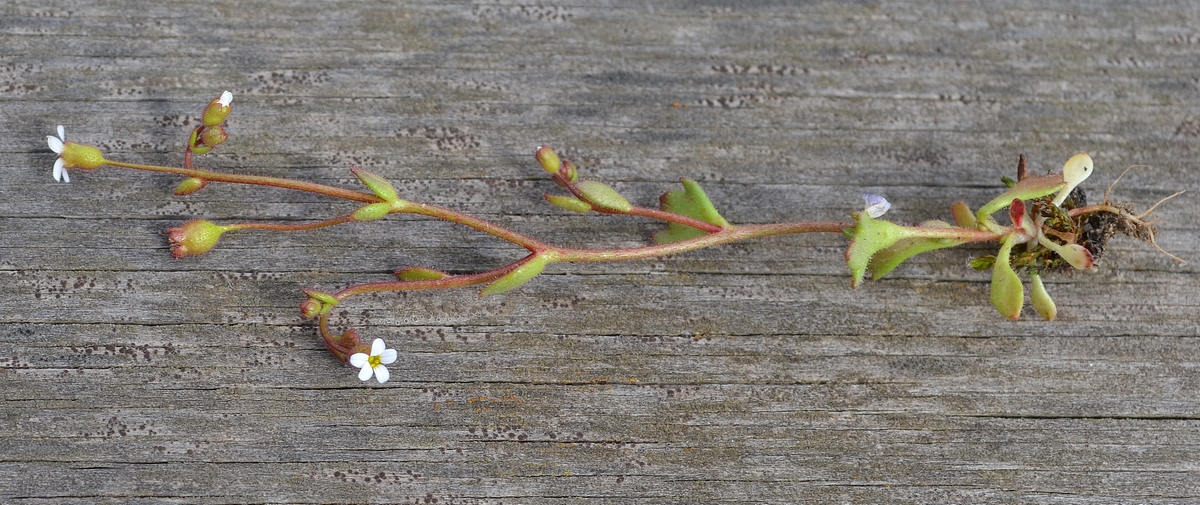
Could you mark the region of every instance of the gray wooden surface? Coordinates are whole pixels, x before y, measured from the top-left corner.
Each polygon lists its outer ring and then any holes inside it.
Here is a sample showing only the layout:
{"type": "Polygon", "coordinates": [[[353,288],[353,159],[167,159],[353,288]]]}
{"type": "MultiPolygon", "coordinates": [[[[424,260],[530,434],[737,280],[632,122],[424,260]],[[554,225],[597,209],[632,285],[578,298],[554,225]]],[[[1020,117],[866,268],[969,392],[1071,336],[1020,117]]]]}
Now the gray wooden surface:
{"type": "Polygon", "coordinates": [[[0,502],[16,504],[150,503],[1200,503],[1200,260],[1199,256],[1200,9],[1195,2],[968,2],[927,4],[758,1],[509,3],[16,1],[0,8],[0,502]],[[204,258],[173,260],[163,230],[195,216],[221,221],[318,219],[354,208],[326,197],[218,184],[186,199],[169,195],[178,179],[122,170],[74,171],[72,184],[54,183],[44,137],[63,123],[69,139],[99,145],[113,158],[174,165],[202,105],[227,88],[236,94],[228,144],[200,166],[357,187],[347,168],[359,164],[394,180],[404,197],[463,210],[562,245],[636,246],[659,227],[641,219],[568,215],[540,200],[553,187],[530,156],[536,144],[550,144],[639,203],[650,204],[681,175],[696,177],[733,222],[847,218],[864,190],[887,195],[899,223],[946,217],[956,198],[977,206],[994,195],[1022,151],[1040,174],[1084,150],[1096,159],[1093,200],[1123,168],[1137,164],[1113,194],[1141,208],[1181,188],[1190,192],[1161,207],[1162,246],[1191,262],[1181,265],[1143,244],[1118,237],[1096,271],[1048,279],[1061,319],[1005,321],[987,304],[987,276],[964,265],[985,248],[944,251],[915,259],[882,281],[850,291],[841,238],[829,235],[762,240],[655,260],[608,265],[554,266],[534,282],[506,295],[479,299],[472,290],[362,297],[341,308],[336,320],[401,349],[391,383],[365,384],[325,352],[312,326],[297,317],[302,290],[386,279],[391,269],[414,265],[471,273],[521,256],[519,249],[459,227],[412,217],[306,233],[234,234],[204,258]]]}

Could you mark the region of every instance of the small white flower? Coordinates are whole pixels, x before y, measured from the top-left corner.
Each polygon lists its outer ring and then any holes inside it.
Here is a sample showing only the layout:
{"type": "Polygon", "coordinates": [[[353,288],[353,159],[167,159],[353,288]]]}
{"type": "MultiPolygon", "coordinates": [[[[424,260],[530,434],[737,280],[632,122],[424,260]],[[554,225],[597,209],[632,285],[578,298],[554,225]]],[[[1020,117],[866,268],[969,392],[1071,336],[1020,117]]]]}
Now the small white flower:
{"type": "Polygon", "coordinates": [[[891,205],[884,197],[876,194],[864,193],[862,196],[865,203],[864,211],[872,218],[878,218],[885,214],[890,209],[891,205]]]}
{"type": "Polygon", "coordinates": [[[228,107],[233,99],[233,94],[227,90],[223,92],[218,101],[219,105],[223,107],[228,107]]]}
{"type": "Polygon", "coordinates": [[[353,366],[361,368],[359,375],[359,380],[366,381],[374,374],[379,383],[385,383],[390,377],[390,373],[384,365],[394,363],[397,359],[397,351],[393,349],[387,349],[383,340],[378,338],[373,341],[370,355],[363,353],[355,353],[349,359],[349,363],[353,366]]]}
{"type": "Polygon", "coordinates": [[[53,176],[56,181],[66,182],[70,182],[69,176],[65,168],[65,162],[61,156],[64,150],[65,138],[64,126],[58,125],[57,129],[58,137],[51,136],[47,136],[47,141],[50,149],[55,153],[60,155],[55,162],[53,169],[53,176]]]}

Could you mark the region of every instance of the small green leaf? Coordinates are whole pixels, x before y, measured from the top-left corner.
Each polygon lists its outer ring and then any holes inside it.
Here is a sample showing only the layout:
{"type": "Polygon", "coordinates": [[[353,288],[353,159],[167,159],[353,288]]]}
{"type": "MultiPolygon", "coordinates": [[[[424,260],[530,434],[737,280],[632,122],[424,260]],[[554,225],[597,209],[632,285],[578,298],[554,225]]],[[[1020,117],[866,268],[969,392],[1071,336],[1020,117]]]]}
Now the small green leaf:
{"type": "MultiPolygon", "coordinates": [[[[703,190],[695,180],[687,178],[681,178],[683,189],[677,189],[665,192],[660,197],[660,209],[665,211],[699,220],[720,227],[726,227],[730,224],[721,216],[703,190]]],[[[706,235],[705,231],[678,223],[668,223],[668,228],[654,234],[654,241],[660,244],[676,242],[706,235]]]]}
{"type": "Polygon", "coordinates": [[[303,292],[311,298],[315,299],[325,304],[336,305],[339,303],[337,298],[328,293],[316,290],[303,290],[303,292]]]}
{"type": "Polygon", "coordinates": [[[991,283],[990,297],[992,305],[998,310],[1000,314],[1013,320],[1018,320],[1024,300],[1023,286],[1018,275],[1010,266],[1010,257],[1015,239],[1015,235],[1009,235],[1004,241],[996,256],[991,283]]]}
{"type": "Polygon", "coordinates": [[[174,192],[174,196],[184,196],[193,194],[208,185],[206,180],[192,177],[194,178],[188,178],[182,181],[176,188],[174,192]]]}
{"type": "Polygon", "coordinates": [[[1094,258],[1090,251],[1080,244],[1069,244],[1064,246],[1056,252],[1073,267],[1080,270],[1085,270],[1091,267],[1094,263],[1094,258]]]}
{"type": "Polygon", "coordinates": [[[356,167],[349,168],[375,195],[388,202],[394,202],[399,200],[397,192],[393,185],[381,176],[372,172],[356,167]]]}
{"type": "Polygon", "coordinates": [[[976,215],[977,221],[982,222],[991,222],[991,215],[1011,204],[1014,199],[1027,200],[1042,197],[1058,191],[1067,184],[1063,178],[1062,174],[1051,174],[1042,176],[1030,176],[1023,179],[1015,185],[980,208],[976,215]]]}
{"type": "Polygon", "coordinates": [[[499,294],[519,287],[538,275],[549,262],[547,257],[539,255],[531,255],[524,263],[500,278],[486,286],[480,293],[481,296],[499,294]]]}
{"type": "Polygon", "coordinates": [[[573,197],[557,195],[543,195],[547,200],[554,205],[563,209],[580,213],[586,213],[592,210],[592,206],[588,203],[573,197]]]}
{"type": "Polygon", "coordinates": [[[386,201],[371,204],[364,206],[355,211],[352,216],[355,220],[360,222],[377,220],[387,216],[392,209],[392,203],[386,201]]]}
{"type": "Polygon", "coordinates": [[[957,201],[952,205],[951,209],[956,225],[965,228],[976,228],[977,220],[967,204],[961,201],[957,201]]]}
{"type": "Polygon", "coordinates": [[[586,180],[578,183],[575,187],[588,202],[608,210],[624,213],[632,209],[630,202],[621,195],[614,189],[607,185],[598,181],[590,180],[586,180]]]}
{"type": "Polygon", "coordinates": [[[1031,274],[1031,291],[1030,289],[1031,304],[1044,319],[1048,321],[1053,321],[1056,317],[1057,310],[1055,302],[1051,298],[1045,288],[1039,274],[1031,274]]]}
{"type": "Polygon", "coordinates": [[[1081,153],[1074,156],[1065,163],[1063,168],[1062,175],[1065,185],[1051,202],[1056,206],[1060,206],[1068,197],[1071,191],[1079,184],[1089,177],[1093,170],[1093,161],[1090,156],[1085,153],[1081,153]]]}
{"type": "Polygon", "coordinates": [[[969,261],[969,266],[976,271],[983,271],[992,268],[995,261],[995,256],[991,255],[982,256],[973,258],[969,261]]]}
{"type": "Polygon", "coordinates": [[[1094,259],[1090,251],[1078,244],[1074,244],[1060,245],[1052,241],[1043,234],[1039,234],[1037,240],[1040,245],[1052,250],[1071,265],[1073,267],[1079,270],[1085,270],[1091,267],[1094,263],[1094,259]]]}
{"type": "Polygon", "coordinates": [[[395,271],[394,273],[399,280],[404,281],[436,280],[449,277],[447,273],[431,269],[420,267],[411,267],[395,271]]]}

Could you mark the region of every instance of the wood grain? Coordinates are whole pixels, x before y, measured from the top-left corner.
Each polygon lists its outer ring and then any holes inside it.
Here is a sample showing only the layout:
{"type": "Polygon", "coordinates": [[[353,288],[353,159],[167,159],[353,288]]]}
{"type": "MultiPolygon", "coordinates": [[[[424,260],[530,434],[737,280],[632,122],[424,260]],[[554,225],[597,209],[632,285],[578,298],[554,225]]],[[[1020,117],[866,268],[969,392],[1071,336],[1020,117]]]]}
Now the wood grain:
{"type": "Polygon", "coordinates": [[[0,5],[0,406],[0,502],[17,504],[284,503],[1107,503],[1174,504],[1200,501],[1200,274],[1197,270],[1200,113],[1200,7],[1190,2],[1054,2],[882,3],[731,1],[527,5],[507,2],[16,2],[0,5]],[[335,320],[400,349],[391,383],[364,384],[325,351],[313,328],[297,316],[302,290],[386,279],[393,268],[418,265],[458,272],[480,271],[520,257],[521,250],[458,226],[410,217],[306,233],[233,234],[208,256],[172,260],[163,230],[196,216],[225,222],[315,219],[349,211],[351,205],[297,192],[215,185],[185,199],[170,196],[173,178],[107,168],[55,183],[44,138],[62,123],[69,139],[97,145],[114,159],[174,164],[203,104],[227,88],[235,93],[230,142],[199,162],[214,169],[356,186],[348,166],[362,165],[394,181],[404,197],[459,209],[562,245],[628,247],[644,243],[659,226],[645,220],[567,214],[540,200],[555,189],[531,158],[534,146],[547,143],[636,202],[649,205],[681,176],[696,177],[731,222],[846,219],[865,190],[886,195],[898,223],[945,217],[953,200],[983,204],[1025,152],[1034,174],[1051,171],[1076,152],[1090,152],[1099,170],[1087,187],[1093,200],[1129,165],[1113,196],[1141,208],[1182,188],[1189,192],[1158,208],[1162,247],[1190,261],[1182,265],[1136,241],[1116,238],[1096,271],[1048,279],[1061,319],[1005,321],[987,303],[987,275],[965,267],[983,248],[940,251],[916,258],[886,278],[852,291],[836,235],[762,240],[653,260],[607,265],[554,265],[534,282],[503,296],[480,298],[472,291],[368,295],[340,308],[335,320]]]}

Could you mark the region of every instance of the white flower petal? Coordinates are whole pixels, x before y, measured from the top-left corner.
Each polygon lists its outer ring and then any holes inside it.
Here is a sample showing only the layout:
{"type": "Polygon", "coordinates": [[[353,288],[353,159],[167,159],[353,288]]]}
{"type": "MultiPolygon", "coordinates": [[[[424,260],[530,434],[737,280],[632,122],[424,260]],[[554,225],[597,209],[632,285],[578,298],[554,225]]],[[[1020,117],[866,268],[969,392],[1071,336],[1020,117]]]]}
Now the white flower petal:
{"type": "Polygon", "coordinates": [[[390,364],[396,361],[398,357],[396,349],[385,349],[380,355],[380,359],[381,363],[386,364],[390,364]]]}
{"type": "Polygon", "coordinates": [[[60,139],[65,142],[65,131],[63,125],[58,125],[56,130],[60,139]]]}
{"type": "Polygon", "coordinates": [[[379,383],[384,383],[388,381],[390,377],[390,373],[386,367],[382,365],[378,365],[374,367],[374,372],[377,379],[379,383]]]}
{"type": "Polygon", "coordinates": [[[370,379],[372,375],[373,371],[372,367],[368,365],[362,367],[359,374],[358,373],[358,378],[362,381],[366,381],[370,379]]]}
{"type": "Polygon", "coordinates": [[[229,91],[225,90],[219,98],[218,102],[222,107],[229,106],[233,98],[233,94],[229,91]]]}
{"type": "Polygon", "coordinates": [[[57,154],[61,154],[64,148],[64,144],[62,140],[57,137],[51,136],[47,136],[47,142],[51,150],[57,154]]]}
{"type": "Polygon", "coordinates": [[[64,167],[61,172],[62,178],[62,182],[67,183],[71,182],[70,181],[69,174],[68,170],[64,167]]]}
{"type": "Polygon", "coordinates": [[[864,193],[862,196],[865,203],[864,211],[872,218],[877,218],[882,216],[890,209],[891,205],[885,198],[879,195],[868,193],[864,193]]]}
{"type": "Polygon", "coordinates": [[[355,353],[349,357],[349,362],[352,366],[360,368],[367,364],[369,357],[366,353],[355,353]]]}
{"type": "Polygon", "coordinates": [[[60,158],[56,160],[53,169],[53,176],[55,180],[61,182],[63,177],[65,174],[64,165],[65,163],[63,159],[60,158]]]}
{"type": "Polygon", "coordinates": [[[371,356],[377,356],[381,354],[385,350],[386,346],[383,340],[377,337],[372,343],[371,352],[371,356]]]}

